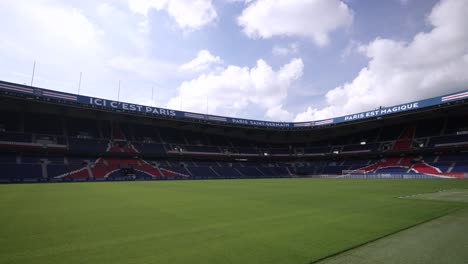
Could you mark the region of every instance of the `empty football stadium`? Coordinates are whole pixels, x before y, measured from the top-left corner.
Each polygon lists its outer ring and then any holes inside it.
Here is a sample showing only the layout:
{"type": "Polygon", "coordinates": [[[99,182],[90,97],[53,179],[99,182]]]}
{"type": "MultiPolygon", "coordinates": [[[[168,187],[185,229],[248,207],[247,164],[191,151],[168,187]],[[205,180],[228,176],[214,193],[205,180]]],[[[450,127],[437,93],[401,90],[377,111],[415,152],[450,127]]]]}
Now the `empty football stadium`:
{"type": "Polygon", "coordinates": [[[61,92],[0,81],[0,176],[1,222],[0,263],[317,263],[388,263],[446,263],[462,263],[467,260],[466,215],[468,179],[468,91],[461,92],[324,120],[294,123],[260,121],[179,111],[61,92]]]}

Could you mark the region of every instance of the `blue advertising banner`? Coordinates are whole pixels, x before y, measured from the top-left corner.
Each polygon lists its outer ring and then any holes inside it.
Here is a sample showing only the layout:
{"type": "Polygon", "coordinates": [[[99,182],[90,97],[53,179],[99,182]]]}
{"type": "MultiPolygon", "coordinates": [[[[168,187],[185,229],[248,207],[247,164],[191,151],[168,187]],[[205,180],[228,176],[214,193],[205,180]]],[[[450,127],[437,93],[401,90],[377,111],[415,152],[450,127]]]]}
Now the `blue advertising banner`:
{"type": "Polygon", "coordinates": [[[468,98],[468,90],[451,94],[389,107],[383,107],[374,110],[323,120],[303,122],[275,122],[235,118],[180,111],[156,107],[153,107],[130,103],[110,100],[66,93],[45,89],[23,85],[0,81],[0,90],[10,92],[32,95],[39,97],[49,98],[74,102],[90,106],[97,106],[105,108],[135,112],[164,117],[186,118],[225,123],[237,125],[243,125],[259,127],[280,128],[299,128],[320,126],[347,122],[370,118],[378,117],[408,111],[415,110],[468,98]]]}

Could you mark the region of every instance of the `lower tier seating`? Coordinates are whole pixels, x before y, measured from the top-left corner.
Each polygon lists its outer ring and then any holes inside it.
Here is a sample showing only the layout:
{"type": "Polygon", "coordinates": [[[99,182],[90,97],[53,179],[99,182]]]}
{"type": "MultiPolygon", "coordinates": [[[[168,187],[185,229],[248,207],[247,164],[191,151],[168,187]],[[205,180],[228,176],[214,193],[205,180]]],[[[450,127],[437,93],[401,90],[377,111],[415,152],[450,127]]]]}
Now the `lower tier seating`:
{"type": "Polygon", "coordinates": [[[67,157],[53,156],[49,157],[45,154],[38,156],[31,156],[19,154],[5,154],[0,160],[0,181],[4,182],[28,180],[38,181],[51,180],[57,181],[71,179],[103,180],[110,179],[119,179],[132,176],[138,179],[155,179],[178,178],[182,179],[229,178],[264,178],[327,175],[329,177],[335,177],[364,174],[370,177],[381,175],[424,175],[432,177],[453,177],[464,178],[468,176],[468,160],[465,155],[452,155],[448,156],[440,155],[424,157],[389,157],[378,160],[347,160],[292,162],[275,163],[271,162],[266,163],[249,161],[245,162],[208,161],[180,160],[167,160],[149,161],[136,157],[131,158],[103,157],[67,157]]]}

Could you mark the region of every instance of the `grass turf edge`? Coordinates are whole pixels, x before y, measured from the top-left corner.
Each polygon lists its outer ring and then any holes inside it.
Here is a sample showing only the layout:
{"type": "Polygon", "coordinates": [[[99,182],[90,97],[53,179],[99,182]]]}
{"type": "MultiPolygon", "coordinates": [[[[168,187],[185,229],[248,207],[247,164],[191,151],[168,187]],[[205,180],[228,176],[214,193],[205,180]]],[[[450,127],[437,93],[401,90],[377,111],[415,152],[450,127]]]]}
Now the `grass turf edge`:
{"type": "Polygon", "coordinates": [[[323,261],[350,251],[369,244],[379,240],[383,239],[412,228],[438,219],[455,213],[463,209],[468,208],[468,206],[461,206],[458,208],[456,208],[444,213],[416,223],[401,229],[398,229],[394,231],[375,238],[362,243],[357,244],[338,251],[334,253],[308,262],[308,264],[317,264],[323,261]]]}

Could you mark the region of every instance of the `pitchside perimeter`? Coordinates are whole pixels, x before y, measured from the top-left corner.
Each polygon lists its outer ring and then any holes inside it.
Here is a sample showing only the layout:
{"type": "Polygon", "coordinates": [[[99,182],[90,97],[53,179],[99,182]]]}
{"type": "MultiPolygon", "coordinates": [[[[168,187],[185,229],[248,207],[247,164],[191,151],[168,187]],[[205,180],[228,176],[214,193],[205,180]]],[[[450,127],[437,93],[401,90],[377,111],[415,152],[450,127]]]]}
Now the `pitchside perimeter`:
{"type": "Polygon", "coordinates": [[[416,199],[429,200],[452,201],[457,202],[464,202],[468,203],[468,190],[464,189],[458,189],[460,190],[453,189],[455,190],[443,190],[438,192],[418,194],[405,197],[401,197],[404,198],[416,199]]]}
{"type": "MultiPolygon", "coordinates": [[[[348,264],[361,263],[359,264],[381,263],[404,264],[402,263],[425,264],[447,263],[456,264],[461,264],[468,263],[468,207],[456,212],[425,223],[365,245],[319,262],[321,264],[348,264]]],[[[442,201],[448,201],[468,203],[468,190],[461,190],[444,190],[439,192],[418,194],[400,198],[442,201]]]]}

